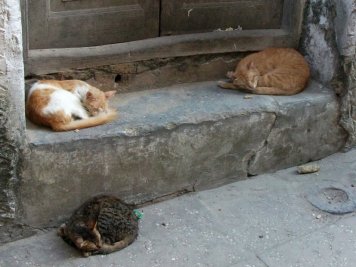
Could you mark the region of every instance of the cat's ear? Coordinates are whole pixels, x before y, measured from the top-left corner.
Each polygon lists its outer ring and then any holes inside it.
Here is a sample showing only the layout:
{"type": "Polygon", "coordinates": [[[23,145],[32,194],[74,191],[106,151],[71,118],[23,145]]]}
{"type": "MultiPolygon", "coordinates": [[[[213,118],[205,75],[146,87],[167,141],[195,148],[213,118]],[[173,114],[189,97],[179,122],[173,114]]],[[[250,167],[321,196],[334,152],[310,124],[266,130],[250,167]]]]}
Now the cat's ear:
{"type": "Polygon", "coordinates": [[[249,70],[254,69],[256,69],[255,63],[252,61],[248,63],[247,67],[249,70]]]}
{"type": "Polygon", "coordinates": [[[253,88],[256,88],[258,84],[259,77],[258,76],[254,76],[252,82],[253,88]]]}
{"type": "Polygon", "coordinates": [[[116,94],[116,91],[108,91],[104,93],[106,98],[108,98],[106,99],[110,98],[116,94]]]}
{"type": "Polygon", "coordinates": [[[91,230],[93,230],[96,226],[97,222],[96,221],[92,219],[93,220],[89,220],[86,222],[86,226],[91,230]]]}
{"type": "Polygon", "coordinates": [[[86,95],[86,98],[92,100],[96,99],[95,98],[92,92],[88,91],[86,95]]]}

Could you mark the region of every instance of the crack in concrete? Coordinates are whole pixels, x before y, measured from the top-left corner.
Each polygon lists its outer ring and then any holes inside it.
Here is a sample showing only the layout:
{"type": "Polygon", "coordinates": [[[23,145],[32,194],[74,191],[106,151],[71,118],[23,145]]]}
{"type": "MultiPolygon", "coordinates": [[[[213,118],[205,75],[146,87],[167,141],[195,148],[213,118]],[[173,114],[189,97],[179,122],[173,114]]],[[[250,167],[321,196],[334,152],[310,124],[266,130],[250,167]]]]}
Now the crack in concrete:
{"type": "Polygon", "coordinates": [[[193,184],[192,185],[192,192],[197,192],[196,186],[198,182],[198,180],[195,180],[193,184]]]}
{"type": "Polygon", "coordinates": [[[255,254],[256,258],[266,267],[270,267],[270,265],[268,265],[256,252],[255,254]]]}
{"type": "Polygon", "coordinates": [[[151,200],[141,202],[134,204],[137,208],[140,208],[157,203],[174,198],[182,195],[194,192],[193,189],[184,188],[175,192],[166,194],[159,197],[157,197],[151,200]]]}
{"type": "Polygon", "coordinates": [[[255,176],[258,174],[251,171],[251,169],[255,163],[256,158],[261,151],[266,148],[268,144],[268,140],[269,140],[273,130],[275,127],[277,120],[278,117],[276,112],[269,112],[274,115],[272,124],[265,139],[260,147],[258,147],[256,151],[253,151],[252,155],[248,158],[247,163],[246,169],[246,173],[248,177],[255,176]]]}

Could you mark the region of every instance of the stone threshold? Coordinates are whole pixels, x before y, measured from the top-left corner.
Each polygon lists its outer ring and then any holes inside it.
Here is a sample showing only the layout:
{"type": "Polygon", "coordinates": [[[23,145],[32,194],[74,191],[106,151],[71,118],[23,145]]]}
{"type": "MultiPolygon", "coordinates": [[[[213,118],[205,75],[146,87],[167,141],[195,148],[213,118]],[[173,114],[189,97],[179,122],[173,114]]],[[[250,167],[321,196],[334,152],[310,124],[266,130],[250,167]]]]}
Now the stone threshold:
{"type": "Polygon", "coordinates": [[[120,94],[113,99],[111,105],[119,110],[120,116],[118,120],[109,124],[75,132],[55,133],[27,122],[27,135],[29,150],[25,159],[20,190],[23,206],[23,222],[38,227],[57,225],[76,207],[91,196],[101,193],[111,193],[119,196],[130,202],[143,203],[178,193],[206,189],[246,178],[266,172],[270,172],[323,158],[340,150],[345,143],[346,135],[343,129],[338,125],[339,105],[333,91],[313,81],[304,92],[294,96],[269,96],[249,95],[236,91],[219,89],[216,85],[216,81],[178,85],[166,88],[120,94]]]}

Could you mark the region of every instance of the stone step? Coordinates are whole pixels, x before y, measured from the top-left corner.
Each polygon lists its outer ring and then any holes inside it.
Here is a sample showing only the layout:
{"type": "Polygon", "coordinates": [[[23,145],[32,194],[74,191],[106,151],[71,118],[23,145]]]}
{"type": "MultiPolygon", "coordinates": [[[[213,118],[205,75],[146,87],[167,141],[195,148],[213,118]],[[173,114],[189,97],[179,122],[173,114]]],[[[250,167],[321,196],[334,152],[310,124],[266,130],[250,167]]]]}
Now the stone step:
{"type": "Polygon", "coordinates": [[[215,81],[182,85],[118,95],[112,102],[112,106],[117,107],[121,116],[118,120],[109,124],[75,132],[56,133],[33,125],[28,122],[27,137],[29,144],[29,150],[24,161],[22,173],[23,180],[19,189],[23,203],[22,210],[24,222],[36,227],[56,225],[71,213],[73,209],[93,195],[101,193],[111,193],[121,197],[130,202],[141,203],[190,191],[210,188],[256,175],[320,159],[341,149],[345,142],[346,134],[338,124],[339,112],[339,105],[334,92],[313,81],[304,92],[294,96],[271,96],[249,95],[236,91],[219,89],[215,81]]]}

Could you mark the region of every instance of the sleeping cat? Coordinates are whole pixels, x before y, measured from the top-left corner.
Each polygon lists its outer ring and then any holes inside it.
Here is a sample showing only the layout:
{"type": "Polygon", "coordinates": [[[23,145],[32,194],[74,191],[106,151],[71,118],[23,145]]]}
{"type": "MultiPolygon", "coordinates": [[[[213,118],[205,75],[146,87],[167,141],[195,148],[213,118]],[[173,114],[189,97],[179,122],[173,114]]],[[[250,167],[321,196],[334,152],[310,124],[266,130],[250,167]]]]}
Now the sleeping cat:
{"type": "Polygon", "coordinates": [[[121,200],[113,196],[107,196],[103,195],[92,198],[79,207],[73,214],[68,221],[59,228],[58,233],[65,241],[81,250],[84,256],[89,256],[95,254],[106,254],[123,249],[132,243],[138,235],[138,217],[134,211],[133,206],[125,203],[121,200]]]}
{"type": "Polygon", "coordinates": [[[37,124],[51,127],[55,131],[67,131],[95,126],[109,122],[117,117],[116,111],[109,109],[107,99],[114,95],[115,91],[104,92],[82,81],[76,80],[67,80],[63,81],[53,80],[43,80],[35,83],[31,88],[28,95],[26,106],[26,113],[28,118],[33,122],[37,124]]]}
{"type": "Polygon", "coordinates": [[[306,86],[310,76],[310,72],[308,64],[300,53],[293,49],[289,48],[269,48],[262,51],[248,55],[239,62],[234,72],[228,72],[227,77],[233,81],[231,83],[219,81],[218,85],[223,88],[230,89],[236,89],[240,88],[246,90],[251,93],[257,94],[274,95],[292,95],[301,92],[306,86]]]}

